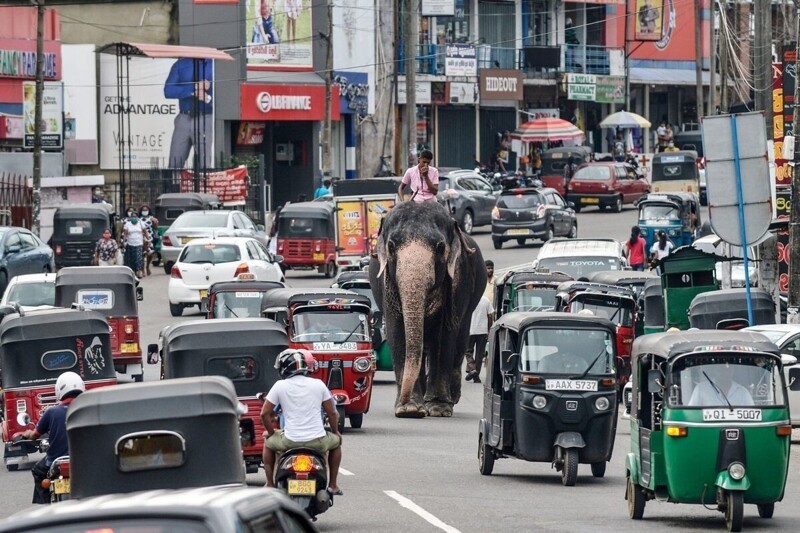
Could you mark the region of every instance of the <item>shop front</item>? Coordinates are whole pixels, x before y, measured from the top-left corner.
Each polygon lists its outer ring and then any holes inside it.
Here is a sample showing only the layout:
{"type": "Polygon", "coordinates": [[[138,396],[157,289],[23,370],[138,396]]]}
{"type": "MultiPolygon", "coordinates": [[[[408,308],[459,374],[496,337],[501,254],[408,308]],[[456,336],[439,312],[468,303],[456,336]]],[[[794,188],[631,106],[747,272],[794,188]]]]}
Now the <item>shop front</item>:
{"type": "MultiPolygon", "coordinates": [[[[315,179],[319,163],[318,139],[325,117],[325,85],[292,85],[247,83],[240,86],[240,122],[234,125],[236,129],[232,132],[237,144],[237,153],[241,153],[238,147],[251,146],[253,155],[264,155],[266,181],[271,186],[273,207],[298,200],[299,195],[313,191],[316,185],[315,179]]],[[[340,107],[334,104],[331,110],[333,120],[338,121],[340,117],[340,107]]],[[[339,101],[338,87],[334,85],[333,101],[339,101]]]]}
{"type": "MultiPolygon", "coordinates": [[[[594,152],[604,153],[610,152],[616,133],[613,129],[602,130],[599,125],[604,118],[615,111],[616,104],[623,104],[625,100],[625,78],[620,76],[612,76],[588,74],[575,74],[571,73],[565,75],[566,94],[562,104],[566,112],[562,117],[573,122],[586,133],[586,144],[592,147],[594,152]]],[[[644,149],[643,142],[646,136],[642,130],[632,132],[632,138],[636,151],[641,153],[644,149]]]]}
{"type": "Polygon", "coordinates": [[[513,131],[518,126],[519,102],[523,100],[523,77],[521,71],[510,69],[481,69],[479,74],[480,112],[479,117],[480,157],[481,162],[492,164],[497,160],[498,154],[502,157],[506,170],[515,170],[518,154],[510,150],[510,146],[501,146],[501,140],[505,131],[513,131]]]}

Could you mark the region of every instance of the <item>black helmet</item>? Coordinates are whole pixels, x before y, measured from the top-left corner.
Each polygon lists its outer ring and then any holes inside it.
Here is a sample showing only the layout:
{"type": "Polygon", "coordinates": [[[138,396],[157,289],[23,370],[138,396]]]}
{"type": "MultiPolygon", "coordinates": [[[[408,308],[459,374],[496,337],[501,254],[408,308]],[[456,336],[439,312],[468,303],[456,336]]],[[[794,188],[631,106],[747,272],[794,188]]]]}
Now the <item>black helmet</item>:
{"type": "Polygon", "coordinates": [[[317,370],[317,362],[310,351],[303,349],[286,349],[279,354],[276,359],[275,366],[279,373],[282,379],[286,379],[299,374],[307,375],[317,370]]]}

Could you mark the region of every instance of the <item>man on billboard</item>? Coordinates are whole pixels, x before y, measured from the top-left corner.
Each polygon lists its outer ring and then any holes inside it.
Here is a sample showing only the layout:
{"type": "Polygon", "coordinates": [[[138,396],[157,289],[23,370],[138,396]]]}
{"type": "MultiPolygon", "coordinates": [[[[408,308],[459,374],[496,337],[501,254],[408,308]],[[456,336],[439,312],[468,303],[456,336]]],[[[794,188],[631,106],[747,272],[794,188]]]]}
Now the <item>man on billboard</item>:
{"type": "Polygon", "coordinates": [[[658,39],[661,35],[661,26],[662,10],[663,6],[654,6],[652,0],[639,0],[639,6],[637,12],[637,38],[642,39],[658,39]]]}
{"type": "Polygon", "coordinates": [[[168,161],[168,169],[183,169],[192,147],[202,156],[201,166],[206,167],[210,164],[213,121],[213,62],[209,59],[180,58],[172,66],[164,86],[164,96],[169,99],[179,99],[179,112],[175,119],[168,161]]]}

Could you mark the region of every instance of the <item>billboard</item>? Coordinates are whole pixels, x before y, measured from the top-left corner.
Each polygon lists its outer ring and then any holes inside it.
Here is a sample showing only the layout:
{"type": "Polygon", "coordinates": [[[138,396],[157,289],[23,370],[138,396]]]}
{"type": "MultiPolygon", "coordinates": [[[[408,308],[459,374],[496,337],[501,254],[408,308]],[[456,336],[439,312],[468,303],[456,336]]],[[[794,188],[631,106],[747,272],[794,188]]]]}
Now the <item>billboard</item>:
{"type": "Polygon", "coordinates": [[[636,0],[635,20],[635,40],[644,41],[657,41],[661,39],[663,30],[664,16],[664,0],[636,0]]]}
{"type": "Polygon", "coordinates": [[[166,168],[180,169],[194,160],[193,148],[200,146],[207,167],[213,165],[214,95],[213,80],[213,61],[187,59],[155,59],[134,57],[130,58],[130,101],[119,102],[117,93],[116,56],[101,53],[100,58],[100,162],[101,169],[119,169],[119,112],[125,112],[130,126],[130,146],[128,152],[131,168],[149,168],[156,165],[166,168]]]}
{"type": "MultiPolygon", "coordinates": [[[[46,149],[60,149],[63,145],[62,129],[63,125],[63,88],[61,82],[44,82],[44,87],[42,99],[42,114],[40,126],[42,147],[46,149]]],[[[36,83],[32,81],[24,81],[22,85],[23,97],[23,114],[24,136],[23,147],[33,149],[35,133],[35,115],[36,83]]]]}
{"type": "Polygon", "coordinates": [[[476,47],[463,44],[449,44],[445,46],[446,53],[445,62],[445,76],[451,76],[472,77],[477,76],[477,58],[476,47]]]}
{"type": "Polygon", "coordinates": [[[312,5],[309,0],[246,0],[245,33],[247,44],[247,58],[248,68],[271,70],[312,70],[313,66],[312,58],[313,36],[311,11],[312,5]]]}
{"type": "Polygon", "coordinates": [[[364,43],[375,43],[375,4],[369,0],[349,0],[342,2],[336,2],[332,8],[333,30],[333,66],[339,87],[341,109],[342,113],[355,113],[363,115],[373,114],[375,105],[375,67],[376,63],[375,46],[365,46],[364,43]]]}

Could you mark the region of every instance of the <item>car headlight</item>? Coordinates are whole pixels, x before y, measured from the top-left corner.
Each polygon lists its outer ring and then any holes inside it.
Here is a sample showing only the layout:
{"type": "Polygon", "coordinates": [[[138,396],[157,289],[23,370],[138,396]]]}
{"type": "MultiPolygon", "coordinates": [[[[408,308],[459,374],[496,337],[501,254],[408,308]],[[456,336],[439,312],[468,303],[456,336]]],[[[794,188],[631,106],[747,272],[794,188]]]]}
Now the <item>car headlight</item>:
{"type": "Polygon", "coordinates": [[[609,400],[605,397],[600,397],[596,399],[595,404],[596,409],[600,411],[603,411],[609,408],[610,404],[609,400]]]}
{"type": "Polygon", "coordinates": [[[538,409],[542,409],[545,407],[547,402],[545,397],[544,396],[536,395],[538,396],[534,396],[532,403],[534,408],[538,409]]]}
{"type": "Polygon", "coordinates": [[[738,481],[744,478],[746,470],[743,464],[739,462],[735,462],[730,464],[728,468],[728,473],[732,479],[738,481]]]}
{"type": "Polygon", "coordinates": [[[371,367],[371,358],[367,357],[362,357],[356,359],[353,364],[354,369],[359,372],[364,372],[368,371],[371,367]]]}

